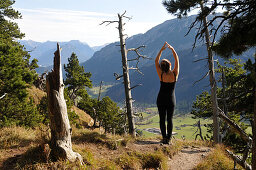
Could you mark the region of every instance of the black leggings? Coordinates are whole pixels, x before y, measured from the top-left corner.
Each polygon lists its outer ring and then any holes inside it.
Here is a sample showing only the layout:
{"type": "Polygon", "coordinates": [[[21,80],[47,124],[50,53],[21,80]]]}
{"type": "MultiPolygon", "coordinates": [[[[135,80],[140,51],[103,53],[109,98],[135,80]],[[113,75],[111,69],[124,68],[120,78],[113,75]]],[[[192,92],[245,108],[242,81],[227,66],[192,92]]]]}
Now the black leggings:
{"type": "Polygon", "coordinates": [[[173,124],[172,120],[174,111],[174,106],[170,105],[157,105],[160,119],[160,128],[162,135],[163,139],[164,138],[170,139],[172,135],[173,124]],[[166,127],[165,123],[166,119],[166,114],[167,116],[167,135],[166,132],[166,127]]]}

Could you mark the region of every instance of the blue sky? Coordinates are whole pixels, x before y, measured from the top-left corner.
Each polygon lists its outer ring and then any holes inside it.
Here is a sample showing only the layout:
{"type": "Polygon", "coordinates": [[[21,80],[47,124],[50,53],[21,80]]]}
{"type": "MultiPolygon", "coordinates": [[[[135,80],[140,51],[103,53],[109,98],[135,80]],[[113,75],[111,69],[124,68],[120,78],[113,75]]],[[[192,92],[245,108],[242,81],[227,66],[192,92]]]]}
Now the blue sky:
{"type": "Polygon", "coordinates": [[[26,34],[25,40],[26,39],[43,42],[48,40],[53,41],[60,41],[79,40],[87,43],[91,46],[96,46],[111,42],[118,41],[118,33],[115,27],[118,25],[102,26],[98,25],[105,20],[117,20],[117,13],[123,13],[126,9],[127,13],[127,16],[132,16],[133,19],[127,22],[125,32],[130,36],[140,33],[144,33],[151,28],[165,21],[176,17],[168,13],[162,4],[162,0],[100,0],[96,1],[92,0],[17,0],[13,7],[22,13],[23,19],[16,21],[21,29],[22,32],[26,34]]]}

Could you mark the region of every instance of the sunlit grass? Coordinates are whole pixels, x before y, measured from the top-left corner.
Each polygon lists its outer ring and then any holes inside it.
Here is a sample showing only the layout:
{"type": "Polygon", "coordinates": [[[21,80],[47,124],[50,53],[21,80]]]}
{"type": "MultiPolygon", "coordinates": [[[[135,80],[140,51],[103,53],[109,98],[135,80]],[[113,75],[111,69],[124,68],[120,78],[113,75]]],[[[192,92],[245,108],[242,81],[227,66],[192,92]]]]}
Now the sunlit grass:
{"type": "Polygon", "coordinates": [[[39,131],[34,130],[30,129],[26,129],[23,127],[12,126],[10,127],[5,127],[0,129],[0,149],[16,148],[18,147],[27,146],[34,142],[41,140],[39,139],[40,135],[39,136],[39,131]]]}
{"type": "MultiPolygon", "coordinates": [[[[217,170],[221,169],[229,170],[233,170],[234,168],[234,161],[226,155],[224,146],[220,145],[216,145],[212,152],[201,162],[193,169],[195,170],[208,169],[217,170]]],[[[243,169],[241,166],[237,165],[236,168],[238,170],[243,169]]]]}
{"type": "MultiPolygon", "coordinates": [[[[199,131],[195,134],[194,134],[197,130],[197,126],[193,126],[198,122],[199,119],[194,119],[193,120],[192,115],[187,114],[189,115],[181,115],[183,116],[178,115],[174,115],[173,120],[173,132],[177,132],[177,135],[176,133],[175,138],[181,139],[185,137],[187,139],[195,139],[196,134],[200,132],[199,131]]],[[[150,119],[142,123],[145,123],[151,121],[152,121],[152,123],[145,125],[137,125],[136,127],[139,129],[143,130],[143,135],[150,137],[154,136],[155,134],[148,132],[142,129],[153,128],[158,128],[159,130],[159,115],[156,115],[150,119]]],[[[206,124],[208,124],[212,122],[212,120],[206,119],[200,119],[201,125],[206,124]]],[[[203,136],[205,136],[207,132],[207,128],[205,126],[201,126],[203,136]]]]}
{"type": "MultiPolygon", "coordinates": [[[[62,161],[52,162],[50,159],[49,162],[45,162],[41,154],[42,153],[42,149],[40,141],[41,138],[39,134],[41,133],[39,129],[27,129],[20,127],[11,127],[7,128],[2,128],[0,133],[2,148],[8,148],[23,147],[22,143],[25,141],[30,141],[26,144],[27,148],[17,159],[11,168],[18,169],[168,169],[167,165],[168,159],[170,159],[181,150],[185,147],[190,146],[202,146],[213,147],[212,143],[208,142],[191,140],[184,140],[176,139],[172,140],[172,145],[161,146],[159,145],[144,145],[137,149],[134,146],[138,140],[143,141],[158,141],[161,139],[160,135],[156,135],[149,137],[142,136],[135,139],[130,136],[124,136],[107,134],[107,135],[100,133],[99,129],[94,130],[73,128],[72,141],[74,151],[79,153],[82,157],[84,162],[83,166],[76,162],[72,163],[68,161],[62,161]],[[103,157],[98,157],[103,149],[105,154],[112,153],[103,157]],[[8,146],[4,140],[4,139],[8,140],[8,146]],[[148,147],[145,151],[144,147],[148,147]]],[[[223,168],[229,169],[233,167],[233,161],[225,155],[224,147],[217,145],[213,153],[206,157],[204,161],[198,165],[196,169],[219,169],[223,168]]],[[[5,149],[0,149],[0,155],[5,154],[5,149]]],[[[0,156],[1,160],[9,158],[0,156]]]]}
{"type": "MultiPolygon", "coordinates": [[[[87,91],[90,96],[94,98],[97,98],[99,93],[100,86],[93,86],[92,88],[88,88],[87,91]]],[[[108,89],[114,85],[102,85],[101,93],[101,97],[104,97],[108,89]]]]}

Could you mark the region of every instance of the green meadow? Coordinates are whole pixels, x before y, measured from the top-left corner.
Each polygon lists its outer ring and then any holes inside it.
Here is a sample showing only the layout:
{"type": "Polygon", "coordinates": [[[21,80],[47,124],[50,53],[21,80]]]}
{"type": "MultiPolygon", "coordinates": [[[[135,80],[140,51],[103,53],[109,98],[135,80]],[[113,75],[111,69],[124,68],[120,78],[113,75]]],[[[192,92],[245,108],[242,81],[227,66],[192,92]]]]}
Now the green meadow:
{"type": "MultiPolygon", "coordinates": [[[[197,124],[197,123],[199,119],[193,119],[191,114],[182,115],[176,114],[175,114],[173,118],[173,132],[177,132],[177,133],[174,137],[178,139],[183,139],[181,138],[190,139],[195,139],[196,134],[200,132],[199,131],[195,134],[198,128],[198,127],[194,125],[197,124]]],[[[156,115],[152,117],[148,120],[140,122],[142,124],[146,124],[144,125],[136,125],[136,128],[142,130],[143,136],[147,137],[151,137],[160,134],[155,134],[147,131],[144,129],[150,128],[154,128],[159,129],[159,117],[157,113],[156,115]]],[[[207,129],[204,125],[212,122],[212,120],[206,119],[200,119],[201,127],[202,131],[202,135],[205,136],[207,132],[207,129]]],[[[144,113],[142,113],[142,115],[144,119],[151,115],[150,114],[144,113]]],[[[158,109],[156,108],[148,108],[155,111],[158,109]]]]}
{"type": "MultiPolygon", "coordinates": [[[[101,86],[93,86],[92,88],[88,88],[87,91],[89,95],[93,98],[98,98],[100,87],[101,86]]],[[[108,89],[109,88],[113,86],[114,85],[102,85],[101,94],[101,98],[104,97],[108,89]]]]}

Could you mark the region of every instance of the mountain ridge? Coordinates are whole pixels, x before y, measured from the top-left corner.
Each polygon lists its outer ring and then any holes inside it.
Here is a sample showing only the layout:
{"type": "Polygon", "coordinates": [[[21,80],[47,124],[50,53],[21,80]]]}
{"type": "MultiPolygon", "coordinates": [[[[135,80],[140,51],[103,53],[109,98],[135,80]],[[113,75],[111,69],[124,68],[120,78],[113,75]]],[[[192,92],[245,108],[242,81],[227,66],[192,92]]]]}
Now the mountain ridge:
{"type": "MultiPolygon", "coordinates": [[[[19,41],[30,54],[31,55],[31,59],[37,58],[38,60],[38,64],[45,67],[53,65],[52,64],[53,57],[55,50],[56,52],[56,46],[57,42],[55,41],[38,42],[31,40],[22,40],[20,41],[19,41]]],[[[68,59],[74,51],[76,54],[80,62],[83,62],[89,59],[94,53],[95,52],[93,48],[88,45],[88,44],[83,42],[83,43],[78,40],[71,40],[67,42],[60,42],[60,45],[62,49],[62,62],[63,64],[67,64],[68,62],[67,58],[68,59]]]]}
{"type": "MultiPolygon", "coordinates": [[[[207,89],[208,88],[203,87],[207,84],[205,79],[200,85],[194,87],[193,83],[198,80],[207,72],[206,68],[202,67],[202,63],[193,63],[194,60],[207,56],[207,52],[206,48],[202,43],[196,45],[199,47],[192,50],[192,46],[194,42],[194,37],[196,33],[196,29],[192,29],[188,35],[184,37],[187,32],[190,25],[194,20],[196,16],[192,16],[185,18],[168,20],[154,27],[143,34],[138,34],[128,38],[126,42],[127,49],[130,48],[135,48],[143,45],[147,46],[140,53],[151,58],[151,60],[141,60],[139,66],[144,76],[139,75],[137,72],[130,71],[131,86],[138,84],[142,84],[144,85],[136,88],[132,91],[133,99],[139,103],[155,103],[159,87],[159,79],[155,71],[154,60],[160,49],[164,43],[166,41],[174,47],[180,58],[180,67],[181,69],[176,90],[177,101],[192,101],[196,95],[207,89]]],[[[81,63],[87,72],[91,72],[93,84],[98,84],[100,81],[116,83],[113,73],[122,74],[121,58],[119,42],[115,42],[106,46],[99,51],[94,53],[94,54],[90,59],[83,63],[81,63]]],[[[124,100],[123,84],[120,82],[121,83],[110,88],[106,94],[112,99],[117,102],[120,102],[124,100]]],[[[165,58],[169,59],[174,64],[174,59],[171,51],[165,50],[162,54],[161,59],[165,58]]],[[[128,59],[135,58],[136,54],[133,52],[128,52],[128,59]]],[[[137,63],[129,63],[130,68],[137,63]]]]}

